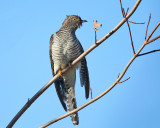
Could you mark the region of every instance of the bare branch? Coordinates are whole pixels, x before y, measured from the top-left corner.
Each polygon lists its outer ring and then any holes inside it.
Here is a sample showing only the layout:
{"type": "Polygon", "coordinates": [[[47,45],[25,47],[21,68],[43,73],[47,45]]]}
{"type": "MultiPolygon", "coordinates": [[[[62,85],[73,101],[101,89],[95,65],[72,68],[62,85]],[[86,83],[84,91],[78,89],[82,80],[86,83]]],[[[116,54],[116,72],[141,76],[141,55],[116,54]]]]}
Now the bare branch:
{"type": "Polygon", "coordinates": [[[125,18],[128,13],[129,9],[128,7],[125,15],[125,18]]]}
{"type": "Polygon", "coordinates": [[[147,43],[153,34],[159,26],[160,25],[160,21],[157,25],[149,35],[146,40],[146,45],[147,43]]]}
{"type": "Polygon", "coordinates": [[[148,27],[150,22],[151,16],[151,12],[150,14],[147,26],[146,30],[145,39],[147,38],[148,27]]]}
{"type": "MultiPolygon", "coordinates": [[[[125,18],[122,19],[118,25],[114,28],[107,34],[95,43],[87,50],[83,53],[76,59],[72,62],[72,65],[75,65],[76,64],[83,58],[88,54],[94,49],[98,46],[108,38],[120,28],[130,17],[135,11],[142,0],[137,0],[137,1],[132,9],[125,18]]],[[[58,75],[57,73],[51,80],[36,93],[22,108],[15,116],[7,126],[7,128],[11,128],[21,116],[29,107],[46,89],[50,87],[50,86],[54,81],[60,77],[59,73],[58,75]]],[[[90,101],[90,103],[86,103],[86,104],[81,107],[83,108],[74,109],[76,110],[69,112],[71,113],[64,114],[66,115],[57,119],[60,119],[61,119],[75,112],[76,111],[78,111],[87,106],[93,102],[97,100],[101,97],[107,93],[105,92],[103,93],[102,94],[102,95],[95,98],[90,101]]],[[[66,72],[69,68],[70,67],[66,67],[66,68],[62,70],[62,73],[66,72]]],[[[109,88],[107,92],[111,90],[116,84],[116,83],[114,85],[109,88]]],[[[122,78],[124,74],[122,76],[122,73],[118,80],[120,80],[122,78]]],[[[119,81],[115,81],[117,82],[119,81]]],[[[57,121],[59,120],[55,120],[57,121]]],[[[48,126],[47,124],[46,126],[48,126]]]]}
{"type": "Polygon", "coordinates": [[[149,52],[143,53],[138,55],[137,57],[145,55],[159,51],[160,51],[160,49],[156,50],[154,50],[149,52]]]}
{"type": "Polygon", "coordinates": [[[128,20],[128,22],[135,24],[145,24],[145,22],[143,23],[139,23],[133,22],[128,20]]]}
{"type": "Polygon", "coordinates": [[[124,18],[125,18],[125,12],[123,6],[122,8],[122,4],[121,0],[120,1],[121,11],[124,18]]]}
{"type": "Polygon", "coordinates": [[[130,35],[131,42],[133,53],[134,55],[135,53],[134,44],[133,43],[131,31],[130,26],[127,20],[127,23],[130,35]]]}
{"type": "MultiPolygon", "coordinates": [[[[156,30],[159,26],[160,24],[160,22],[159,22],[149,35],[145,41],[146,42],[145,45],[146,45],[158,39],[159,37],[160,39],[160,36],[158,36],[153,39],[149,41],[148,41],[156,30]]],[[[155,52],[160,51],[160,49],[156,50],[155,50],[141,54],[140,53],[137,57],[149,54],[155,52]]],[[[148,25],[147,24],[147,28],[146,31],[148,29],[148,25]]],[[[150,19],[150,18],[149,17],[149,19],[150,19]]],[[[149,23],[149,22],[148,21],[148,23],[149,23]]],[[[145,38],[146,38],[146,37],[145,36],[145,38]]]]}
{"type": "Polygon", "coordinates": [[[145,43],[148,44],[158,39],[159,37],[160,39],[160,35],[147,42],[145,43]]]}
{"type": "Polygon", "coordinates": [[[117,79],[118,77],[119,79],[120,74],[119,72],[117,79]]]}
{"type": "Polygon", "coordinates": [[[97,38],[96,31],[95,32],[95,44],[97,42],[97,38]]]}
{"type": "Polygon", "coordinates": [[[99,30],[97,29],[100,25],[102,28],[102,24],[98,24],[96,19],[94,22],[93,20],[95,34],[95,43],[97,42],[97,38],[96,37],[97,37],[96,32],[99,30]]]}
{"type": "MultiPolygon", "coordinates": [[[[127,21],[126,20],[128,27],[130,36],[131,42],[133,53],[134,55],[135,53],[134,46],[133,42],[132,37],[130,26],[128,22],[128,18],[127,21]]],[[[127,10],[126,15],[124,10],[125,9],[123,9],[121,0],[120,1],[121,9],[123,17],[127,17],[126,16],[128,12],[129,8],[127,8],[127,10]]]]}
{"type": "Polygon", "coordinates": [[[116,83],[121,83],[125,82],[131,78],[129,76],[128,78],[120,82],[118,82],[116,83]]]}

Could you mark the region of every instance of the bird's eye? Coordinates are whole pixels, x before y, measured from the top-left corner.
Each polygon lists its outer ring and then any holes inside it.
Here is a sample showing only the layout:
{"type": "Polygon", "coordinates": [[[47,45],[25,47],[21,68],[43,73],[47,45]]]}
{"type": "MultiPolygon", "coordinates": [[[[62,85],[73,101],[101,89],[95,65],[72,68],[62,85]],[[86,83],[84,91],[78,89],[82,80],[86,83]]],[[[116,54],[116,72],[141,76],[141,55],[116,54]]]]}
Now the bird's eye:
{"type": "Polygon", "coordinates": [[[72,20],[75,21],[78,19],[75,17],[73,17],[72,20]]]}

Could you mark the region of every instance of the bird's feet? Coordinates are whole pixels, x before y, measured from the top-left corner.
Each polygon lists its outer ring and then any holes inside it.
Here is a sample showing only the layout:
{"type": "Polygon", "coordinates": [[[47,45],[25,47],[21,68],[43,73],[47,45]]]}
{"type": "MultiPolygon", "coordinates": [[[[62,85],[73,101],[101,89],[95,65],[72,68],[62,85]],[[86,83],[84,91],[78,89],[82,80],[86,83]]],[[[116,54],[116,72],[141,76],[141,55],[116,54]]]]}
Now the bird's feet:
{"type": "Polygon", "coordinates": [[[58,72],[61,77],[62,77],[62,72],[59,68],[58,72]]]}
{"type": "Polygon", "coordinates": [[[68,64],[68,65],[71,69],[72,67],[72,65],[70,61],[68,64]]]}
{"type": "Polygon", "coordinates": [[[71,59],[68,64],[68,65],[71,69],[73,67],[72,64],[73,61],[71,59]]]}

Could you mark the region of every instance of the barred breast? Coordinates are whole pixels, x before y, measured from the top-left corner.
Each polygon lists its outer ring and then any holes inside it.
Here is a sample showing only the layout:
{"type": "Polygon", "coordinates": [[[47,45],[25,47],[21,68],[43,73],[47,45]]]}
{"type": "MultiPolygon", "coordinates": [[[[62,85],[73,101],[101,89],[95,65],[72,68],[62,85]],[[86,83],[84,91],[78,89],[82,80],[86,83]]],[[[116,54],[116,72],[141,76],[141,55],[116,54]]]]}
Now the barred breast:
{"type": "MultiPolygon", "coordinates": [[[[82,53],[81,50],[80,44],[77,38],[73,35],[64,35],[64,33],[62,38],[62,36],[60,37],[56,35],[58,34],[54,34],[54,38],[53,43],[54,41],[52,48],[52,56],[54,63],[54,72],[56,73],[59,68],[63,69],[68,63],[73,61],[74,60],[82,53]]],[[[80,66],[80,63],[79,63],[75,66],[78,67],[80,66]]]]}

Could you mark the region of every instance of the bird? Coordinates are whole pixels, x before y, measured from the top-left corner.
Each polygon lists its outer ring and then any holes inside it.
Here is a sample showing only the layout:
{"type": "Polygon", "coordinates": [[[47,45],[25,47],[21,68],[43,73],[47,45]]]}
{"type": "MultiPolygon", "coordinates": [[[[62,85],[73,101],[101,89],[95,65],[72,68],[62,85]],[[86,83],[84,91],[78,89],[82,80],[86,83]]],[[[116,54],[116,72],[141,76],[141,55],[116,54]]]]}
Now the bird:
{"type": "MultiPolygon", "coordinates": [[[[71,65],[72,62],[84,52],[83,48],[81,44],[77,38],[75,33],[77,29],[81,27],[83,23],[87,22],[86,20],[82,20],[80,16],[76,15],[67,15],[60,28],[56,33],[51,35],[50,39],[49,48],[49,55],[51,64],[52,74],[54,77],[58,72],[61,76],[54,82],[56,91],[60,101],[65,111],[71,111],[77,108],[77,105],[75,93],[75,92],[76,70],[79,69],[80,79],[81,86],[85,88],[85,95],[86,99],[88,99],[90,86],[89,75],[86,58],[85,57],[79,62],[75,65],[71,65]],[[62,70],[69,65],[70,69],[66,72],[62,74],[62,70]]],[[[73,123],[76,127],[79,123],[78,111],[74,113],[70,115],[70,116],[73,123]]]]}

